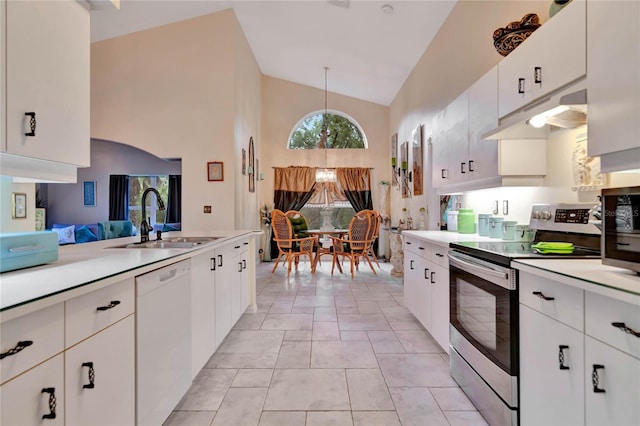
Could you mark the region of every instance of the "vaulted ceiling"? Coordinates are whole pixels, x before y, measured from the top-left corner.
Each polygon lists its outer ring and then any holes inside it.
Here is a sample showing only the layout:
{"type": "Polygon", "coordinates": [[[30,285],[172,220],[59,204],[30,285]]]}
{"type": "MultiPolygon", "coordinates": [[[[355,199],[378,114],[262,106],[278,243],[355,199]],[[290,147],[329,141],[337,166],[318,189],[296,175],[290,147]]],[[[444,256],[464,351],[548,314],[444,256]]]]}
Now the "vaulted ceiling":
{"type": "Polygon", "coordinates": [[[324,89],[324,66],[329,68],[327,82],[329,91],[384,105],[389,105],[455,5],[456,0],[370,1],[364,0],[311,0],[283,1],[261,0],[248,1],[178,0],[121,0],[120,9],[100,8],[91,12],[91,40],[98,41],[230,8],[234,11],[263,74],[309,86],[324,89]]]}

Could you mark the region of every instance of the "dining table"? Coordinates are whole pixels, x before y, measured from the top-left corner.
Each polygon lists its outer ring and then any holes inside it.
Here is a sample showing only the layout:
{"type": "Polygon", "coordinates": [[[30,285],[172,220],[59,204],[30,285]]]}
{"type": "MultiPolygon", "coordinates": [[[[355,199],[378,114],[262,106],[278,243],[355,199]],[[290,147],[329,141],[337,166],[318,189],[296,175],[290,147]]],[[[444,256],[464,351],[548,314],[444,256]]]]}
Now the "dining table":
{"type": "MultiPolygon", "coordinates": [[[[318,236],[318,244],[314,258],[313,267],[315,269],[322,255],[333,255],[331,249],[332,241],[328,236],[334,236],[341,238],[348,234],[349,229],[309,229],[304,231],[311,236],[318,236]]],[[[338,268],[342,274],[342,269],[340,264],[338,261],[338,268]]]]}

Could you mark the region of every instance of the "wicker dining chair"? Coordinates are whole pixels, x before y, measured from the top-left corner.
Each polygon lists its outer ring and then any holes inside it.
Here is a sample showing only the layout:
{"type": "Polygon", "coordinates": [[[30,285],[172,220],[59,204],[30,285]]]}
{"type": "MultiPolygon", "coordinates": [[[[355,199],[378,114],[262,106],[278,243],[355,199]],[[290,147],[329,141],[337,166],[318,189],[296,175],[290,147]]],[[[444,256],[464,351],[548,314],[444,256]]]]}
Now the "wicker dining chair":
{"type": "Polygon", "coordinates": [[[361,257],[366,259],[374,274],[377,275],[369,256],[369,251],[373,241],[372,236],[372,228],[374,225],[374,220],[373,215],[365,214],[367,215],[357,215],[353,217],[350,223],[347,238],[340,238],[331,236],[333,249],[332,273],[337,262],[339,266],[340,258],[348,258],[350,262],[350,269],[352,280],[354,277],[354,272],[358,267],[358,262],[361,257]]]}
{"type": "Polygon", "coordinates": [[[379,239],[379,232],[382,218],[379,212],[375,210],[366,209],[360,211],[356,213],[356,216],[370,216],[373,221],[373,225],[369,232],[371,232],[370,239],[373,240],[370,246],[368,254],[373,260],[377,265],[380,269],[379,261],[375,252],[374,246],[375,240],[379,239]]]}
{"type": "Polygon", "coordinates": [[[293,262],[297,271],[300,256],[308,256],[310,262],[312,274],[315,272],[315,268],[313,256],[313,250],[314,246],[317,242],[317,237],[296,238],[294,232],[291,222],[284,212],[275,208],[272,213],[272,227],[274,235],[274,241],[276,242],[279,252],[272,273],[275,271],[282,256],[285,256],[285,260],[288,264],[288,270],[287,277],[291,276],[290,275],[293,262]]]}

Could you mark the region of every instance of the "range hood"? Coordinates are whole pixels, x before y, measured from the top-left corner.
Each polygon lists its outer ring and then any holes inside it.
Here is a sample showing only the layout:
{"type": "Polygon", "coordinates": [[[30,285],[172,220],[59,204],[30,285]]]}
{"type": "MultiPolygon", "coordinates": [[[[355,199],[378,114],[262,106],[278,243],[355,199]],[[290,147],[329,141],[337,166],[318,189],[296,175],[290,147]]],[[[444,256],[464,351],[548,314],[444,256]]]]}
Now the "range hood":
{"type": "Polygon", "coordinates": [[[486,140],[523,139],[547,139],[552,128],[574,128],[586,124],[587,120],[587,95],[586,82],[582,80],[543,98],[532,102],[499,120],[499,127],[483,134],[482,138],[486,140]]]}

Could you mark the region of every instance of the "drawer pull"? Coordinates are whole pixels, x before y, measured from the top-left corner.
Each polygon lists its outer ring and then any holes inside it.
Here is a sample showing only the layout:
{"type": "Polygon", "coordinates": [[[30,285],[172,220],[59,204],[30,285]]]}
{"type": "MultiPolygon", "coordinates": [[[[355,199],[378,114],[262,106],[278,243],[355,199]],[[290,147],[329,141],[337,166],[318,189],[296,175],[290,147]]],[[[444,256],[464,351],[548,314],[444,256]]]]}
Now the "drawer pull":
{"type": "Polygon", "coordinates": [[[537,296],[542,299],[546,300],[547,301],[555,300],[555,298],[554,297],[550,297],[546,296],[541,292],[540,291],[536,291],[536,292],[531,293],[537,296]]]}
{"type": "Polygon", "coordinates": [[[640,338],[640,333],[635,331],[632,329],[626,326],[625,323],[621,322],[613,322],[611,325],[619,329],[624,332],[640,338]]]}
{"type": "Polygon", "coordinates": [[[99,311],[105,311],[113,308],[121,303],[120,301],[116,300],[112,301],[111,301],[109,305],[105,306],[101,306],[96,309],[99,311]]]}
{"type": "Polygon", "coordinates": [[[0,359],[17,354],[18,353],[27,347],[31,346],[33,343],[33,341],[19,341],[15,347],[11,349],[6,352],[0,354],[0,359]]]}
{"type": "Polygon", "coordinates": [[[48,393],[49,395],[49,407],[50,413],[48,414],[44,414],[41,419],[56,419],[56,404],[55,389],[54,387],[50,387],[48,388],[43,388],[41,392],[42,393],[48,393]]]}
{"type": "Polygon", "coordinates": [[[599,375],[597,370],[606,368],[602,365],[598,364],[593,364],[592,378],[593,392],[596,393],[605,393],[604,389],[598,387],[599,385],[599,375]]]}
{"type": "Polygon", "coordinates": [[[436,256],[440,257],[444,257],[444,255],[440,253],[435,253],[436,256]]]}
{"type": "Polygon", "coordinates": [[[423,250],[426,248],[422,247],[418,247],[419,250],[423,250]]]}
{"type": "Polygon", "coordinates": [[[565,365],[565,355],[564,351],[565,349],[569,349],[569,345],[559,345],[559,351],[558,355],[559,363],[559,369],[562,370],[569,370],[570,368],[571,367],[565,365]]]}
{"type": "Polygon", "coordinates": [[[95,372],[93,364],[93,362],[84,362],[81,367],[88,367],[88,374],[89,384],[84,384],[83,387],[85,389],[94,389],[95,387],[94,380],[95,382],[95,372]]]}
{"type": "Polygon", "coordinates": [[[30,132],[26,133],[25,132],[25,136],[32,137],[36,136],[36,124],[37,126],[36,117],[36,113],[34,112],[25,112],[25,116],[26,116],[30,117],[29,122],[29,128],[30,132]]]}

